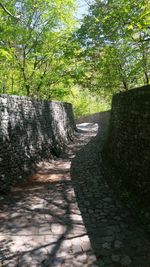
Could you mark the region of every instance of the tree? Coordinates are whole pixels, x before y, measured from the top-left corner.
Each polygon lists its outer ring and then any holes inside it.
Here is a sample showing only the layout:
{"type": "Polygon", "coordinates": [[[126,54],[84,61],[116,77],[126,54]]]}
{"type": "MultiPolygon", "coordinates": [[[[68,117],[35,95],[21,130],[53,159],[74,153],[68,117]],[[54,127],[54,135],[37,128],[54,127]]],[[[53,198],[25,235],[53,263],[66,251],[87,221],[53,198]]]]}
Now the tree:
{"type": "Polygon", "coordinates": [[[113,91],[122,89],[127,90],[132,87],[143,83],[148,85],[149,81],[149,71],[150,63],[149,50],[150,18],[150,4],[148,0],[142,0],[132,1],[126,0],[115,0],[103,1],[93,1],[89,8],[89,14],[84,18],[83,23],[77,33],[77,38],[81,47],[85,49],[85,54],[84,59],[87,63],[87,70],[90,66],[91,77],[96,89],[101,88],[111,89],[113,91]]]}
{"type": "Polygon", "coordinates": [[[59,76],[60,66],[59,61],[62,61],[62,57],[63,55],[62,50],[66,42],[74,24],[73,14],[74,6],[73,0],[67,0],[63,1],[59,0],[50,1],[34,0],[14,0],[11,2],[4,1],[0,3],[1,23],[1,40],[0,44],[1,60],[1,68],[3,71],[3,76],[2,80],[5,87],[6,92],[10,91],[10,86],[13,92],[30,96],[37,96],[41,94],[51,95],[48,91],[51,85],[57,81],[56,75],[57,71],[59,76]],[[57,65],[59,65],[59,72],[57,66],[57,65]],[[43,90],[47,91],[43,94],[43,90]]]}

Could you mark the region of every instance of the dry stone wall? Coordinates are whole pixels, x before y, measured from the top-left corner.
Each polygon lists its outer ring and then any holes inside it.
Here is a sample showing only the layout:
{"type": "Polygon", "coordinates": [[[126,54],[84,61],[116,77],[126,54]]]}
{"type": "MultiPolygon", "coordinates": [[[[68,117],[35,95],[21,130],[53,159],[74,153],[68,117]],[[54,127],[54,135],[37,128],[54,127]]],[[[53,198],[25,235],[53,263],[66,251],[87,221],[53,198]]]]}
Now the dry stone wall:
{"type": "Polygon", "coordinates": [[[140,214],[145,213],[147,217],[150,221],[150,209],[149,205],[150,201],[150,85],[143,87],[128,91],[128,92],[116,94],[113,98],[112,104],[112,108],[109,132],[108,138],[103,151],[103,157],[108,164],[114,171],[115,175],[110,177],[111,182],[117,190],[120,190],[120,194],[129,197],[129,200],[132,200],[137,209],[140,214]]]}
{"type": "Polygon", "coordinates": [[[35,99],[10,95],[0,95],[0,191],[5,191],[14,181],[21,180],[28,174],[35,171],[36,163],[42,160],[50,158],[53,155],[58,156],[63,149],[68,140],[72,138],[74,133],[75,127],[72,105],[68,103],[56,102],[51,102],[35,99]]]}

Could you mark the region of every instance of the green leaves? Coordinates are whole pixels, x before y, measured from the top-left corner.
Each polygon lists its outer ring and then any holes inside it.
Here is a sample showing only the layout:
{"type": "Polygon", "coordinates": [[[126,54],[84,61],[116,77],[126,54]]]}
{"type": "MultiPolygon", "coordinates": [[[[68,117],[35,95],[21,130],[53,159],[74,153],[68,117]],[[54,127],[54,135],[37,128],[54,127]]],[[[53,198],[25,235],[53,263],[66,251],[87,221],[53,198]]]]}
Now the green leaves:
{"type": "Polygon", "coordinates": [[[0,84],[1,92],[30,95],[49,99],[52,98],[62,99],[64,96],[69,98],[72,93],[71,87],[80,88],[75,105],[82,111],[81,103],[86,111],[88,107],[83,105],[84,94],[78,102],[79,94],[83,91],[99,94],[101,98],[110,99],[113,93],[122,90],[127,90],[134,86],[149,82],[150,56],[150,48],[149,43],[150,37],[150,5],[149,0],[139,0],[133,1],[127,0],[93,1],[89,8],[89,14],[85,16],[78,30],[74,17],[74,12],[76,7],[75,0],[14,0],[10,1],[4,0],[1,2],[12,15],[0,7],[0,84]],[[14,19],[13,16],[19,16],[19,19],[14,19]]]}
{"type": "Polygon", "coordinates": [[[149,78],[148,80],[150,65],[149,48],[150,24],[150,2],[147,0],[141,0],[133,1],[127,0],[99,1],[95,0],[91,6],[89,14],[84,18],[83,23],[78,31],[78,41],[80,42],[81,46],[85,48],[86,52],[83,60],[86,62],[86,69],[90,70],[91,77],[89,86],[93,85],[95,90],[106,88],[106,95],[110,91],[114,92],[120,90],[126,90],[134,86],[141,85],[143,82],[148,84],[149,78]]]}
{"type": "Polygon", "coordinates": [[[74,0],[63,0],[65,1],[57,0],[47,1],[39,0],[13,0],[9,2],[5,0],[3,0],[3,4],[7,10],[16,16],[20,16],[20,19],[16,21],[4,9],[0,9],[1,18],[0,19],[1,30],[0,35],[1,39],[0,46],[0,55],[1,85],[5,79],[5,92],[10,92],[10,88],[12,87],[12,93],[17,91],[18,94],[27,94],[33,96],[40,96],[40,95],[48,97],[52,86],[57,83],[66,67],[63,53],[64,48],[70,34],[74,26],[73,12],[75,7],[74,0]],[[7,71],[2,72],[5,67],[7,71]],[[5,66],[3,63],[5,60],[5,66]]]}
{"type": "Polygon", "coordinates": [[[10,60],[12,57],[11,53],[2,48],[0,48],[0,60],[1,60],[5,59],[10,60]]]}

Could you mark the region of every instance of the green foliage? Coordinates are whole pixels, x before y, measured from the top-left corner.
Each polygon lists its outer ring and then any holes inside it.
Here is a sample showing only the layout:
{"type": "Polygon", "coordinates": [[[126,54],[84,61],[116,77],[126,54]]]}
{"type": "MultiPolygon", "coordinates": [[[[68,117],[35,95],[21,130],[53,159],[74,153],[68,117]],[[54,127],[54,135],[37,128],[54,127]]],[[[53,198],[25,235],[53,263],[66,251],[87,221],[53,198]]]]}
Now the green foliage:
{"type": "Polygon", "coordinates": [[[150,4],[148,0],[144,0],[130,1],[131,0],[99,1],[94,0],[89,9],[89,14],[84,18],[83,23],[77,33],[77,38],[84,51],[83,59],[86,64],[86,73],[90,72],[89,86],[94,83],[96,90],[101,87],[106,89],[106,95],[108,90],[114,91],[123,90],[127,90],[132,87],[143,84],[149,84],[149,78],[150,60],[149,51],[150,47],[149,45],[150,37],[149,39],[150,31],[150,4]]]}
{"type": "Polygon", "coordinates": [[[4,9],[0,7],[0,13],[1,17],[0,20],[1,30],[0,35],[1,39],[0,46],[0,59],[1,83],[0,85],[2,93],[10,93],[25,94],[29,96],[42,96],[49,97],[50,93],[49,93],[51,85],[55,84],[63,75],[64,63],[63,50],[66,44],[74,26],[73,12],[75,7],[74,4],[74,0],[67,0],[63,1],[59,0],[48,1],[37,0],[39,1],[23,0],[14,0],[9,3],[5,1],[2,2],[4,9]]]}
{"type": "Polygon", "coordinates": [[[11,0],[13,1],[1,0],[0,6],[0,93],[7,93],[21,95],[25,95],[47,99],[53,99],[71,101],[75,106],[75,111],[78,116],[105,109],[110,103],[113,94],[121,90],[127,90],[136,86],[149,83],[150,57],[150,47],[149,43],[150,39],[150,4],[148,0],[141,0],[133,1],[127,0],[93,1],[89,8],[89,13],[84,18],[79,27],[74,18],[74,14],[76,9],[75,0],[45,0],[11,0]]]}
{"type": "Polygon", "coordinates": [[[71,102],[74,108],[75,117],[79,117],[85,115],[91,114],[103,111],[110,109],[111,101],[111,97],[108,99],[105,98],[96,94],[91,94],[89,90],[87,89],[83,89],[78,87],[75,87],[71,88],[69,95],[64,96],[66,97],[60,98],[64,101],[71,102]]]}

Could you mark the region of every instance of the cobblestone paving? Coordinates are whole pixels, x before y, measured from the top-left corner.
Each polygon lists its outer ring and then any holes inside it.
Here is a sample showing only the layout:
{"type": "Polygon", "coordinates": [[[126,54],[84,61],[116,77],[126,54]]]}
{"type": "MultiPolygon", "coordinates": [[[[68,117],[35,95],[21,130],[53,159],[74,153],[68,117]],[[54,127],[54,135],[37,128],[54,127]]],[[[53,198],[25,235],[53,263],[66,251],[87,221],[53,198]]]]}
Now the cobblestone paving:
{"type": "Polygon", "coordinates": [[[144,232],[129,212],[124,209],[120,202],[115,199],[111,191],[105,181],[102,172],[102,167],[100,157],[100,152],[104,137],[103,125],[100,125],[100,131],[96,138],[97,125],[93,124],[83,124],[79,126],[81,132],[72,144],[70,144],[66,153],[63,157],[54,161],[40,163],[38,172],[33,176],[29,180],[23,187],[13,188],[11,195],[4,199],[1,198],[0,245],[0,256],[1,262],[0,266],[17,267],[32,267],[36,266],[49,267],[78,267],[82,266],[89,267],[150,267],[150,245],[144,232]],[[70,166],[72,160],[71,173],[70,166]],[[77,151],[76,158],[74,156],[77,151]]]}
{"type": "Polygon", "coordinates": [[[93,139],[77,153],[75,159],[73,159],[71,170],[72,180],[73,180],[78,204],[85,224],[86,229],[96,256],[98,260],[97,264],[100,267],[150,267],[150,244],[147,237],[142,228],[138,223],[129,210],[127,210],[120,201],[116,198],[111,190],[108,186],[104,177],[103,167],[101,157],[101,150],[105,137],[105,126],[102,121],[100,125],[100,130],[96,137],[93,139]]]}
{"type": "Polygon", "coordinates": [[[81,146],[85,145],[96,132],[97,131],[85,133],[76,137],[74,142],[70,144],[66,153],[59,159],[49,161],[40,163],[38,172],[30,178],[28,182],[22,186],[17,188],[13,188],[11,194],[4,198],[1,197],[0,214],[0,266],[17,267],[32,267],[36,266],[49,267],[78,267],[83,266],[92,267],[96,266],[96,258],[91,247],[91,245],[76,199],[70,175],[70,165],[75,153],[81,146]]]}

